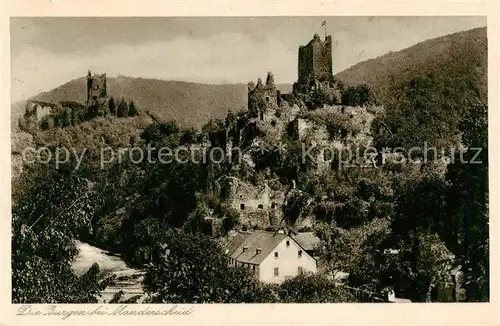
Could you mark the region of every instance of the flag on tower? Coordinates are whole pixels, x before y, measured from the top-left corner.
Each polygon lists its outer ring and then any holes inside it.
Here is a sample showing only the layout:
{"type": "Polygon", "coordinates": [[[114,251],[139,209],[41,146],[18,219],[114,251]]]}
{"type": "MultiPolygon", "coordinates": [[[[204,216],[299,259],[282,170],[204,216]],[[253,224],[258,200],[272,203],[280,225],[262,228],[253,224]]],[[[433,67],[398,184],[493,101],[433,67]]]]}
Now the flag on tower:
{"type": "Polygon", "coordinates": [[[323,21],[321,25],[322,26],[326,26],[326,21],[323,21]]]}

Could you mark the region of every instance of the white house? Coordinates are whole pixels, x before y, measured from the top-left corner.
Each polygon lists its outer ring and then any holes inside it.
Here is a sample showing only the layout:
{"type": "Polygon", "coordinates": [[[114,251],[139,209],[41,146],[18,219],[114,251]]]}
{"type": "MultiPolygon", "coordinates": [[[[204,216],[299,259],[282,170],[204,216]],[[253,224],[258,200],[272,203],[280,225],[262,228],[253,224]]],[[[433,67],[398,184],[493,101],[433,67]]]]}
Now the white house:
{"type": "Polygon", "coordinates": [[[289,278],[308,272],[316,273],[317,265],[316,259],[309,255],[303,247],[290,235],[281,230],[275,232],[261,231],[256,230],[252,232],[246,232],[239,233],[230,238],[229,242],[226,246],[225,252],[231,265],[247,267],[253,271],[256,278],[263,282],[272,283],[280,283],[289,278]]]}

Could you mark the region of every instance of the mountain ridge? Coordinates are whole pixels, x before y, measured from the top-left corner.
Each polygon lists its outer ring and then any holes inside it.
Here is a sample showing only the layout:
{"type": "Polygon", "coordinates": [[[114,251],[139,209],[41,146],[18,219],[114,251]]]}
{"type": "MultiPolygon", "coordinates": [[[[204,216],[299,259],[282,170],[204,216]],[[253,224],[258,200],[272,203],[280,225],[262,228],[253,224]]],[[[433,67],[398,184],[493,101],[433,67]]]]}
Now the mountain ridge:
{"type": "MultiPolygon", "coordinates": [[[[141,111],[148,111],[165,120],[174,120],[180,125],[187,127],[199,127],[211,119],[224,118],[229,111],[236,112],[246,109],[247,101],[247,85],[242,83],[232,84],[217,84],[199,83],[184,81],[166,80],[138,77],[120,76],[107,78],[107,87],[108,95],[118,100],[123,97],[127,101],[132,99],[141,111]]],[[[12,104],[12,113],[13,127],[17,121],[24,113],[25,103],[30,100],[49,102],[72,101],[86,103],[86,77],[81,77],[72,80],[51,90],[40,93],[26,100],[17,102],[12,104]]],[[[285,92],[291,91],[291,85],[279,83],[278,88],[285,92]]]]}
{"type": "MultiPolygon", "coordinates": [[[[389,104],[398,86],[415,77],[433,74],[471,75],[477,83],[481,99],[486,103],[487,97],[487,32],[485,27],[450,34],[421,42],[407,48],[358,63],[335,75],[336,79],[348,86],[366,83],[375,93],[380,102],[384,105],[389,104]]],[[[179,125],[187,127],[199,127],[211,119],[224,118],[229,111],[245,110],[247,105],[247,87],[245,83],[227,84],[211,84],[137,77],[120,76],[108,78],[108,94],[116,99],[123,97],[127,100],[134,100],[139,110],[148,111],[165,120],[175,120],[179,125]]],[[[86,102],[86,79],[82,76],[50,90],[31,97],[30,99],[50,102],[69,101],[86,102]]],[[[12,104],[11,118],[13,127],[16,128],[18,118],[23,117],[25,101],[12,104]]],[[[279,83],[278,88],[284,93],[291,92],[292,85],[279,83]]]]}
{"type": "Polygon", "coordinates": [[[472,74],[478,85],[480,96],[483,102],[487,102],[487,91],[488,87],[487,76],[487,63],[488,59],[487,52],[487,27],[482,27],[454,33],[426,40],[399,51],[390,52],[381,56],[360,62],[336,74],[336,78],[347,86],[351,86],[366,83],[375,93],[378,99],[385,105],[390,101],[394,91],[398,86],[415,77],[423,77],[429,74],[449,73],[458,76],[468,74],[472,74]]]}

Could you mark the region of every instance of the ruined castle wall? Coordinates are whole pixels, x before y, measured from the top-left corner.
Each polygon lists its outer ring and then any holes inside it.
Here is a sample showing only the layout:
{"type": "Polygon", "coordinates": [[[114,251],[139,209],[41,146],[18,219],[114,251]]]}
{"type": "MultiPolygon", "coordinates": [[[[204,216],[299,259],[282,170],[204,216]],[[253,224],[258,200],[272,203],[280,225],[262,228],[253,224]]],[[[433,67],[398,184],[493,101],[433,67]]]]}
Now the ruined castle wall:
{"type": "Polygon", "coordinates": [[[50,115],[52,110],[50,106],[47,106],[37,105],[36,110],[36,116],[38,121],[42,120],[45,117],[50,115]]]}
{"type": "Polygon", "coordinates": [[[251,118],[257,118],[263,121],[266,114],[274,114],[278,108],[278,91],[274,83],[274,78],[272,74],[268,72],[266,84],[264,85],[259,77],[256,87],[253,83],[248,83],[248,108],[251,118]]]}
{"type": "Polygon", "coordinates": [[[247,228],[252,229],[252,228],[265,229],[273,226],[281,220],[282,211],[282,207],[284,200],[284,193],[281,191],[272,191],[270,187],[265,183],[258,186],[242,181],[234,177],[227,177],[223,182],[228,189],[227,203],[234,209],[239,212],[240,223],[247,228]]]}
{"type": "Polygon", "coordinates": [[[98,75],[93,77],[92,90],[95,95],[98,96],[103,97],[101,96],[106,96],[106,75],[104,74],[102,75],[98,75]]]}
{"type": "Polygon", "coordinates": [[[310,85],[315,81],[332,80],[332,41],[331,36],[327,36],[324,42],[323,42],[316,33],[312,40],[305,46],[299,47],[298,74],[298,82],[303,85],[310,85]]]}
{"type": "Polygon", "coordinates": [[[237,180],[231,180],[230,185],[230,191],[229,200],[232,207],[238,211],[251,212],[267,210],[270,206],[270,199],[269,188],[265,186],[261,187],[257,187],[253,185],[246,183],[236,179],[237,180]]]}
{"type": "Polygon", "coordinates": [[[314,42],[312,47],[313,63],[313,71],[315,80],[323,81],[324,80],[331,80],[332,76],[332,45],[331,36],[327,36],[325,42],[314,42]]]}
{"type": "Polygon", "coordinates": [[[87,77],[87,105],[90,105],[93,101],[93,104],[101,104],[101,105],[105,103],[107,98],[107,85],[106,74],[98,74],[92,75],[89,70],[87,77]]]}
{"type": "Polygon", "coordinates": [[[311,43],[307,44],[309,45],[299,47],[298,72],[298,79],[299,83],[308,85],[312,81],[309,79],[313,76],[309,73],[313,71],[313,49],[311,43]]]}

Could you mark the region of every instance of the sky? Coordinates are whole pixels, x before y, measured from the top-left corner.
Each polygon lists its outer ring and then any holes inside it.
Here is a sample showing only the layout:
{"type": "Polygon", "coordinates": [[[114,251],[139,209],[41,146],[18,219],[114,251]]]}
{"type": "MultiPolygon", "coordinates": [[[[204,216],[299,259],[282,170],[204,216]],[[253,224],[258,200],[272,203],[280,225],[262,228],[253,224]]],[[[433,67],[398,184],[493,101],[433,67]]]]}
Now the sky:
{"type": "Polygon", "coordinates": [[[71,80],[86,75],[88,70],[113,77],[117,75],[208,83],[245,83],[266,77],[267,71],[273,71],[276,83],[293,83],[297,78],[298,46],[307,44],[316,32],[324,39],[325,29],[320,23],[326,20],[326,33],[333,37],[333,73],[339,72],[359,62],[405,48],[428,39],[460,31],[486,26],[486,17],[329,17],[222,17],[176,17],[109,18],[76,17],[33,18],[25,17],[11,18],[11,94],[13,102],[24,100],[41,92],[50,90],[71,80]]]}

